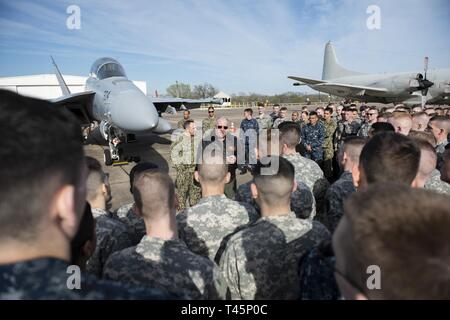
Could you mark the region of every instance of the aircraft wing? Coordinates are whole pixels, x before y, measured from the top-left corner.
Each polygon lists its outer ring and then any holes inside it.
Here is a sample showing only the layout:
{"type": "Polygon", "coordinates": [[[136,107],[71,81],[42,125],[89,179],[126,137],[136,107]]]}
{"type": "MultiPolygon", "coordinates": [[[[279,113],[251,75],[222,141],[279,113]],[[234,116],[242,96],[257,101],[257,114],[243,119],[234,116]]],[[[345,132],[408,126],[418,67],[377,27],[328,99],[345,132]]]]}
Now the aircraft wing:
{"type": "Polygon", "coordinates": [[[90,91],[85,92],[69,94],[49,101],[55,104],[55,105],[65,107],[75,115],[82,125],[88,125],[94,120],[90,115],[89,109],[91,111],[94,96],[96,92],[90,91]]]}
{"type": "Polygon", "coordinates": [[[325,83],[327,82],[323,80],[319,80],[307,78],[292,76],[288,76],[288,78],[301,82],[308,85],[315,85],[323,83],[325,83]]]}
{"type": "Polygon", "coordinates": [[[340,94],[365,95],[378,95],[382,93],[386,93],[388,90],[385,88],[370,87],[364,86],[345,84],[339,83],[326,82],[313,85],[314,89],[320,90],[325,89],[328,91],[332,91],[336,92],[340,94]]]}
{"type": "Polygon", "coordinates": [[[170,106],[177,109],[183,109],[182,105],[187,109],[199,108],[201,104],[206,104],[210,103],[217,104],[222,104],[222,101],[219,99],[215,99],[211,98],[207,99],[196,99],[174,98],[169,98],[151,97],[150,100],[155,106],[158,112],[165,112],[168,107],[170,106]]]}

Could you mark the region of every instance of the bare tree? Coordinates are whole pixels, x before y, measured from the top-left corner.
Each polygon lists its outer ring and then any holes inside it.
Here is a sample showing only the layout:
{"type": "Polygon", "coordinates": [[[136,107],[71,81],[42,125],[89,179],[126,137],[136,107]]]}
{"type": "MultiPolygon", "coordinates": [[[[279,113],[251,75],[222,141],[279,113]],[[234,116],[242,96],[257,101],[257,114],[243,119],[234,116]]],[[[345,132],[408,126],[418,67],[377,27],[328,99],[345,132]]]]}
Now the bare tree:
{"type": "Polygon", "coordinates": [[[166,89],[166,93],[171,96],[173,97],[186,98],[190,98],[192,97],[192,93],[191,88],[189,84],[187,84],[176,82],[176,83],[171,85],[166,89]]]}
{"type": "Polygon", "coordinates": [[[208,83],[203,83],[205,84],[196,85],[194,86],[193,91],[193,96],[197,98],[203,98],[203,99],[207,98],[212,97],[218,93],[218,89],[208,83]]]}

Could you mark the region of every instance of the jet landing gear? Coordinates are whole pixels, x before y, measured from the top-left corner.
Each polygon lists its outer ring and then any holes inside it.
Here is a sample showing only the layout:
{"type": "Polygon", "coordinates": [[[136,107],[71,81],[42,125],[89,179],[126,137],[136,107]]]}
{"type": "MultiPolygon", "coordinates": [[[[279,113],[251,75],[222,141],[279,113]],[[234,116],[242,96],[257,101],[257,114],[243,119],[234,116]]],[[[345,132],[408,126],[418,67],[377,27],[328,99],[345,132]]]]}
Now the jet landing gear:
{"type": "Polygon", "coordinates": [[[123,148],[121,146],[121,142],[119,138],[113,138],[112,141],[109,141],[109,149],[104,149],[104,162],[106,166],[117,166],[126,165],[132,162],[136,162],[136,163],[140,161],[140,157],[134,156],[129,156],[125,155],[123,148]]]}

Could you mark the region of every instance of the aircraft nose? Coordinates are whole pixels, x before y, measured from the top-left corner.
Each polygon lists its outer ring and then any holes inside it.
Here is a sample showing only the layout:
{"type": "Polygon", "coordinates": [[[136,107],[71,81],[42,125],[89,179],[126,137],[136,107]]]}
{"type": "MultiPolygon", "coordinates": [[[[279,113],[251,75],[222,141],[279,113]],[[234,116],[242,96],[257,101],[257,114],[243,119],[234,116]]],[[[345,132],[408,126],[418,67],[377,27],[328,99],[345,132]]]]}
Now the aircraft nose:
{"type": "Polygon", "coordinates": [[[116,96],[111,106],[111,117],[114,123],[122,129],[131,132],[138,132],[151,130],[158,125],[159,118],[155,107],[147,97],[141,91],[129,90],[131,91],[122,92],[116,96]]]}

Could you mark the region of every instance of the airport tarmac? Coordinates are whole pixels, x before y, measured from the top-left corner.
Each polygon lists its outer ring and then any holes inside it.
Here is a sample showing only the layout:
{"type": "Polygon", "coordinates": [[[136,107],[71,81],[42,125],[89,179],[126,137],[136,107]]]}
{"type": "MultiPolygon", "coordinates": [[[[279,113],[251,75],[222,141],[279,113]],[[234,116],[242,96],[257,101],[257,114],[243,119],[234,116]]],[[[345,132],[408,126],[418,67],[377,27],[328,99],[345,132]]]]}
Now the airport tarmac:
{"type": "MultiPolygon", "coordinates": [[[[171,134],[158,135],[150,134],[143,137],[136,142],[126,145],[124,149],[129,151],[131,154],[140,156],[142,161],[147,161],[155,163],[161,168],[167,171],[172,178],[175,179],[176,171],[171,165],[170,160],[170,154],[171,134]]],[[[130,191],[129,178],[128,174],[135,163],[129,163],[128,165],[113,167],[108,167],[104,166],[104,170],[109,173],[113,199],[111,210],[115,210],[123,204],[133,201],[130,191]]],[[[235,128],[239,128],[241,120],[243,119],[244,108],[216,108],[215,114],[216,118],[224,116],[234,123],[235,128]]],[[[89,144],[85,146],[85,151],[86,155],[91,156],[97,159],[103,164],[103,149],[107,147],[106,141],[97,136],[98,141],[104,145],[89,144]]],[[[204,108],[200,109],[191,109],[191,118],[197,121],[201,121],[207,117],[207,109],[204,108]]],[[[178,122],[183,116],[183,112],[177,112],[177,115],[163,114],[163,117],[170,122],[173,128],[176,128],[178,122]]],[[[238,186],[250,180],[251,174],[240,175],[238,170],[237,177],[238,186]]],[[[299,111],[302,106],[288,106],[288,116],[290,119],[291,111],[299,111]]],[[[257,107],[253,108],[254,116],[257,116],[257,107]]],[[[268,106],[265,113],[269,113],[273,110],[268,106]]],[[[310,105],[310,110],[318,106],[310,105]]]]}

